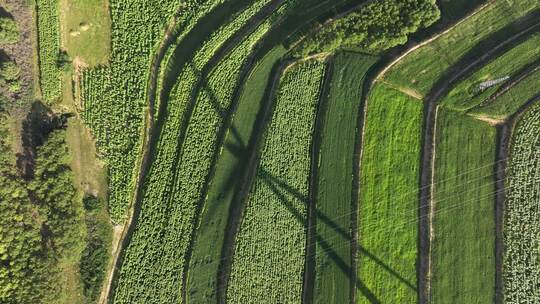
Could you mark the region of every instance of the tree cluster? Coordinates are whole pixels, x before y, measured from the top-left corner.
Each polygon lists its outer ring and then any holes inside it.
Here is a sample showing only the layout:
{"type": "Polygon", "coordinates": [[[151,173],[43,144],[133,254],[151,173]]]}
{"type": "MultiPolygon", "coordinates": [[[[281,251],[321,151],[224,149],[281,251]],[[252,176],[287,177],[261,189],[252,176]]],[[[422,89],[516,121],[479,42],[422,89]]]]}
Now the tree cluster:
{"type": "Polygon", "coordinates": [[[434,0],[377,0],[365,5],[342,18],[333,21],[304,39],[294,51],[296,56],[306,56],[314,53],[325,52],[332,52],[340,48],[358,48],[369,53],[376,53],[407,42],[407,35],[430,25],[440,18],[440,13],[434,0]]]}
{"type": "Polygon", "coordinates": [[[21,177],[14,166],[15,161],[11,146],[13,136],[8,127],[8,113],[0,110],[0,186],[0,240],[0,303],[52,303],[62,288],[57,282],[60,272],[59,265],[62,261],[79,260],[84,247],[86,232],[84,225],[84,211],[81,198],[73,185],[72,172],[68,165],[68,155],[65,140],[65,130],[57,130],[50,134],[47,141],[37,149],[35,175],[33,179],[27,181],[21,177]]]}

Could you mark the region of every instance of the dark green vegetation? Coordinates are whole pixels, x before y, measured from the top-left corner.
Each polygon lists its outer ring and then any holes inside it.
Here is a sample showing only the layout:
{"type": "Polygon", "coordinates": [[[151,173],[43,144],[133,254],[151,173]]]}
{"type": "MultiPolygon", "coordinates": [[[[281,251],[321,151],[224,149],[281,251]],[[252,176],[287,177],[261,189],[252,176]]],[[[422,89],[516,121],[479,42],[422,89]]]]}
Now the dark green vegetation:
{"type": "Polygon", "coordinates": [[[86,209],[85,220],[87,232],[86,240],[86,245],[82,253],[80,266],[81,280],[83,284],[83,291],[86,303],[95,303],[97,300],[101,291],[110,258],[110,252],[112,240],[112,230],[109,221],[108,215],[104,201],[95,197],[88,196],[83,199],[84,208],[86,209]]]}
{"type": "Polygon", "coordinates": [[[386,80],[399,87],[405,87],[422,96],[426,95],[442,74],[461,61],[471,60],[497,45],[515,33],[530,28],[532,23],[538,18],[536,11],[538,7],[537,0],[523,0],[511,2],[500,0],[490,2],[474,15],[460,23],[424,46],[415,50],[402,59],[384,76],[386,80]]]}
{"type": "Polygon", "coordinates": [[[61,94],[61,79],[59,61],[61,55],[60,44],[60,32],[59,9],[57,0],[36,0],[36,4],[38,36],[38,47],[39,75],[41,92],[43,100],[48,104],[52,104],[57,101],[61,94]]]}
{"type": "MultiPolygon", "coordinates": [[[[141,149],[141,134],[146,126],[143,121],[144,108],[147,104],[145,89],[149,75],[148,68],[157,43],[162,39],[164,28],[169,23],[178,7],[178,0],[157,0],[149,2],[144,0],[112,0],[108,2],[111,21],[111,45],[109,65],[86,69],[82,72],[81,105],[83,109],[82,116],[94,134],[100,154],[105,157],[109,167],[109,186],[110,190],[109,207],[111,215],[116,223],[121,223],[127,218],[126,211],[133,193],[137,162],[141,149]]],[[[191,19],[193,8],[188,8],[182,18],[191,19]]],[[[200,9],[204,10],[205,6],[201,5],[200,9]]]]}
{"type": "MultiPolygon", "coordinates": [[[[0,72],[2,91],[17,101],[19,93],[43,100],[53,109],[44,116],[59,122],[35,143],[27,138],[43,128],[18,127],[16,114],[27,112],[10,104],[5,124],[7,160],[12,162],[8,177],[21,190],[0,192],[3,197],[21,200],[25,209],[4,221],[24,220],[31,226],[27,241],[42,249],[20,250],[22,259],[33,260],[35,272],[25,272],[36,284],[21,282],[5,297],[24,296],[28,286],[37,286],[28,299],[7,302],[80,303],[357,303],[476,303],[502,300],[500,211],[503,173],[495,159],[505,159],[494,132],[505,128],[487,125],[509,123],[502,120],[536,101],[538,76],[538,4],[532,0],[492,0],[469,17],[470,10],[479,7],[479,1],[364,0],[35,0],[37,32],[29,32],[27,24],[18,27],[25,45],[38,44],[34,92],[28,81],[30,70],[15,54],[17,42],[6,44],[0,72]],[[92,136],[109,175],[102,175],[92,136]],[[497,81],[481,93],[473,89],[486,81],[497,81]],[[412,42],[406,45],[408,35],[419,31],[412,42]],[[108,211],[117,225],[112,231],[108,211]],[[92,129],[88,133],[78,116],[92,129]],[[403,49],[422,43],[405,54],[403,49]],[[110,191],[102,184],[107,177],[110,191]]],[[[512,257],[509,278],[520,269],[512,257]]],[[[10,253],[0,245],[0,258],[10,253]]]]}
{"type": "Polygon", "coordinates": [[[19,32],[17,24],[13,19],[8,16],[0,16],[0,44],[5,44],[14,43],[18,41],[19,39],[19,32]]]}
{"type": "Polygon", "coordinates": [[[384,303],[396,301],[396,303],[413,303],[417,299],[415,263],[417,259],[417,229],[418,183],[420,171],[420,155],[423,102],[393,89],[382,83],[377,83],[371,90],[366,102],[366,112],[360,174],[360,193],[358,205],[358,278],[359,282],[357,299],[358,303],[384,303]]]}
{"type": "Polygon", "coordinates": [[[375,0],[341,18],[337,19],[302,42],[296,54],[303,56],[319,52],[332,52],[341,47],[357,49],[359,48],[370,53],[379,52],[406,42],[408,34],[416,32],[418,29],[427,27],[438,19],[440,13],[433,0],[409,0],[405,1],[383,0],[375,0]]]}
{"type": "Polygon", "coordinates": [[[307,212],[307,200],[309,188],[311,156],[310,149],[312,135],[322,82],[325,70],[325,63],[317,59],[296,63],[285,68],[279,86],[276,90],[275,103],[271,120],[264,134],[264,142],[261,148],[260,162],[254,180],[238,235],[227,297],[229,303],[264,302],[288,302],[297,303],[301,301],[302,281],[306,238],[305,227],[307,212]],[[282,249],[288,253],[283,257],[282,249]]]}
{"type": "MultiPolygon", "coordinates": [[[[0,271],[0,284],[3,288],[0,294],[0,302],[5,303],[71,303],[85,301],[92,302],[92,297],[87,297],[87,285],[79,285],[79,274],[97,290],[101,287],[102,279],[95,273],[103,273],[107,262],[110,228],[107,220],[91,223],[96,220],[93,213],[85,213],[81,192],[74,187],[72,170],[69,165],[71,157],[65,140],[66,130],[56,128],[62,125],[62,118],[54,116],[38,103],[35,102],[23,126],[23,133],[17,134],[7,126],[12,126],[10,113],[3,109],[0,114],[1,140],[0,156],[2,161],[0,176],[1,181],[0,206],[2,213],[0,245],[3,266],[0,271]],[[105,244],[103,254],[95,257],[92,264],[88,264],[85,255],[93,255],[96,251],[90,244],[89,239],[105,244]],[[22,138],[24,151],[15,157],[16,143],[22,138]],[[92,229],[102,229],[98,236],[92,229]],[[84,292],[84,297],[74,294],[84,292]]],[[[7,105],[3,101],[2,108],[7,105]]]]}
{"type": "Polygon", "coordinates": [[[314,301],[318,303],[350,303],[351,276],[353,272],[352,265],[351,249],[348,243],[352,240],[350,227],[351,219],[351,205],[353,189],[353,157],[356,144],[356,132],[365,74],[377,58],[351,53],[340,53],[331,60],[330,74],[327,81],[326,95],[321,96],[321,108],[318,113],[319,127],[319,137],[314,144],[315,154],[319,157],[313,161],[318,166],[312,169],[316,177],[313,198],[315,206],[314,222],[316,226],[315,237],[315,288],[314,301]]]}
{"type": "Polygon", "coordinates": [[[537,104],[521,116],[515,127],[510,150],[510,159],[508,163],[507,188],[507,196],[504,223],[504,241],[505,245],[504,254],[504,275],[505,299],[506,303],[535,302],[538,298],[538,293],[536,282],[538,278],[537,272],[540,266],[538,262],[539,250],[538,243],[539,227],[539,203],[540,184],[538,181],[540,177],[540,108],[537,104]]]}
{"type": "Polygon", "coordinates": [[[5,61],[0,62],[0,86],[6,88],[9,92],[13,93],[17,93],[20,91],[21,87],[19,79],[20,79],[20,69],[14,61],[9,59],[4,58],[5,61]]]}
{"type": "Polygon", "coordinates": [[[285,49],[281,47],[270,51],[254,69],[246,81],[231,125],[227,132],[223,146],[215,166],[215,172],[209,187],[204,209],[201,216],[201,221],[193,251],[193,257],[190,268],[189,286],[195,291],[190,291],[190,298],[195,299],[202,291],[207,293],[206,300],[217,296],[216,289],[225,287],[217,285],[219,280],[218,276],[224,276],[218,268],[221,264],[222,251],[225,245],[226,231],[230,228],[227,221],[230,217],[234,217],[240,201],[238,194],[245,182],[244,173],[248,166],[249,150],[253,145],[257,135],[256,132],[262,127],[260,122],[263,106],[266,100],[264,97],[272,69],[284,53],[285,49]],[[205,262],[199,262],[203,257],[205,262]],[[205,292],[203,287],[207,287],[205,292]]]}
{"type": "Polygon", "coordinates": [[[494,201],[496,196],[494,169],[496,162],[496,129],[488,124],[441,107],[438,111],[436,130],[434,172],[434,194],[432,198],[433,241],[432,246],[432,298],[434,302],[444,302],[450,300],[456,303],[493,303],[495,287],[495,222],[494,201]]]}

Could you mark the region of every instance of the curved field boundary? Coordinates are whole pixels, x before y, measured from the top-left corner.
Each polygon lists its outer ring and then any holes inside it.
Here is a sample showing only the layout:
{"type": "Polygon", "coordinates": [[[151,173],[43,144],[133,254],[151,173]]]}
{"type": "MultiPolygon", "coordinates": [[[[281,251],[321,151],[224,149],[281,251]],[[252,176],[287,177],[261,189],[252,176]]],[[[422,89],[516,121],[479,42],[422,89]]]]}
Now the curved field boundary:
{"type": "MultiPolygon", "coordinates": [[[[218,295],[219,301],[223,301],[224,297],[223,293],[226,288],[226,283],[230,266],[226,266],[228,258],[232,255],[230,247],[234,248],[236,228],[241,220],[242,206],[242,196],[237,193],[233,199],[234,203],[226,203],[230,205],[229,216],[222,252],[217,278],[218,282],[218,295]]],[[[293,13],[282,18],[276,23],[279,24],[270,29],[265,38],[258,42],[256,50],[252,56],[249,68],[245,71],[251,71],[265,55],[275,49],[274,45],[278,45],[283,38],[283,31],[288,32],[290,28],[296,28],[305,25],[306,21],[301,18],[297,18],[293,13]]],[[[233,119],[236,111],[237,103],[235,99],[239,98],[240,87],[238,87],[233,100],[233,109],[230,110],[229,119],[233,119]]],[[[301,12],[309,16],[313,14],[317,15],[326,13],[326,11],[316,10],[310,9],[308,12],[301,12]]],[[[252,151],[254,145],[253,134],[249,144],[245,147],[248,151],[252,151]]],[[[207,186],[209,188],[215,173],[215,168],[213,166],[207,186]]],[[[224,130],[224,132],[229,128],[233,128],[232,133],[238,132],[234,126],[229,124],[232,122],[229,120],[224,130]]],[[[244,73],[240,82],[243,84],[249,73],[244,73]]],[[[219,143],[221,150],[225,139],[225,133],[219,143]]],[[[329,9],[333,9],[333,3],[328,3],[329,9]]],[[[260,116],[265,113],[259,113],[259,118],[257,124],[260,125],[260,116]]],[[[216,154],[215,163],[220,155],[216,154]]],[[[255,127],[260,129],[260,126],[255,127]]],[[[238,137],[238,134],[233,135],[238,137]]],[[[203,199],[206,196],[202,195],[203,199]]]]}
{"type": "Polygon", "coordinates": [[[502,84],[503,85],[487,99],[481,103],[474,107],[468,110],[469,112],[483,107],[494,101],[494,100],[511,90],[515,86],[532,74],[539,70],[540,70],[540,59],[535,61],[532,65],[518,72],[512,77],[502,84]]]}
{"type": "MultiPolygon", "coordinates": [[[[170,46],[173,45],[174,41],[181,32],[175,30],[177,20],[173,20],[166,30],[164,37],[157,51],[152,58],[147,86],[147,100],[148,108],[146,112],[143,131],[143,141],[140,164],[132,204],[129,209],[128,221],[126,222],[119,238],[117,248],[112,258],[111,269],[107,279],[105,287],[100,297],[100,303],[104,304],[111,300],[111,294],[114,290],[113,283],[117,280],[119,267],[122,263],[124,250],[129,243],[136,224],[136,219],[140,212],[140,203],[144,181],[151,163],[154,147],[160,132],[160,121],[154,121],[155,112],[154,114],[159,73],[162,61],[165,57],[170,46]]],[[[198,47],[204,41],[194,32],[201,33],[200,28],[207,29],[207,20],[215,20],[214,13],[219,10],[230,11],[229,7],[220,6],[199,20],[194,28],[183,38],[178,47],[184,47],[184,50],[189,49],[188,53],[193,54],[198,47]]],[[[166,110],[166,105],[159,105],[159,111],[158,118],[163,117],[162,113],[166,110]]],[[[176,15],[180,13],[182,9],[181,7],[176,15]]],[[[161,97],[161,101],[166,100],[161,97]]]]}
{"type": "MultiPolygon", "coordinates": [[[[211,161],[210,170],[205,178],[204,185],[197,204],[193,229],[184,266],[183,291],[184,303],[188,287],[187,284],[194,245],[197,239],[201,218],[202,210],[205,204],[211,180],[215,173],[216,165],[220,154],[220,150],[223,145],[227,132],[232,122],[232,118],[238,105],[238,101],[241,90],[240,84],[244,82],[252,68],[256,59],[252,50],[250,57],[245,60],[240,71],[238,84],[236,84],[232,95],[230,107],[226,112],[224,122],[218,131],[216,147],[211,161]]],[[[256,30],[270,15],[276,11],[279,6],[283,4],[284,0],[274,0],[252,17],[250,21],[224,44],[224,48],[218,52],[218,56],[214,57],[215,62],[210,61],[208,67],[212,66],[208,72],[227,56],[226,55],[232,51],[234,47],[240,44],[244,38],[256,30]]],[[[206,74],[202,73],[202,78],[206,78],[206,74]]],[[[200,87],[196,89],[199,91],[200,87]]]]}
{"type": "MultiPolygon", "coordinates": [[[[455,65],[450,67],[439,79],[424,100],[424,122],[422,140],[423,141],[421,157],[420,204],[419,215],[421,218],[419,229],[419,262],[418,266],[419,278],[418,284],[419,292],[419,302],[422,304],[429,303],[431,291],[430,281],[431,273],[431,241],[433,229],[431,216],[434,203],[432,197],[432,188],[431,184],[434,176],[433,164],[435,144],[434,135],[434,131],[436,127],[436,115],[437,103],[450,89],[457,81],[477,68],[488,62],[506,48],[510,47],[517,41],[532,31],[532,28],[525,28],[506,39],[474,60],[467,61],[467,53],[463,55],[464,60],[459,60],[455,65]]],[[[491,40],[489,36],[478,44],[480,44],[484,41],[491,40]]],[[[473,48],[470,52],[475,52],[473,48]]]]}
{"type": "Polygon", "coordinates": [[[389,63],[380,71],[376,77],[376,81],[377,80],[381,79],[386,73],[388,71],[395,65],[415,50],[420,48],[432,42],[438,38],[448,33],[456,27],[465,22],[470,18],[474,16],[483,10],[494,2],[494,0],[492,0],[483,4],[452,25],[446,29],[440,32],[436,33],[431,37],[417,44],[412,46],[389,63]]]}
{"type": "MultiPolygon", "coordinates": [[[[357,116],[357,127],[353,160],[353,180],[351,202],[352,205],[351,210],[353,213],[351,217],[352,224],[351,231],[351,236],[352,240],[351,245],[351,267],[356,270],[352,273],[351,280],[356,283],[358,279],[358,250],[357,250],[359,242],[358,229],[358,207],[360,196],[360,176],[362,167],[363,145],[365,138],[365,130],[368,107],[368,102],[369,94],[373,88],[377,79],[378,71],[377,63],[375,63],[366,74],[364,82],[362,86],[362,96],[359,102],[360,102],[359,110],[357,116]]],[[[357,303],[357,295],[356,288],[353,288],[351,292],[351,303],[357,303]]]]}
{"type": "Polygon", "coordinates": [[[241,178],[242,182],[242,186],[235,196],[235,200],[239,202],[233,205],[227,226],[227,233],[223,245],[222,254],[218,271],[218,303],[222,304],[226,303],[226,296],[232,268],[232,258],[234,255],[236,247],[236,238],[241,225],[247,201],[249,197],[252,182],[255,178],[260,157],[259,151],[262,143],[262,136],[272,116],[276,89],[279,84],[280,77],[285,69],[292,61],[286,60],[277,62],[272,70],[272,76],[265,93],[265,101],[258,117],[259,125],[250,139],[251,153],[247,163],[246,170],[241,178]]]}
{"type": "Polygon", "coordinates": [[[150,71],[147,86],[147,109],[144,118],[142,140],[140,161],[138,165],[139,169],[134,188],[134,194],[131,205],[128,208],[128,215],[116,244],[111,247],[114,248],[113,254],[105,282],[99,299],[99,303],[104,304],[108,301],[111,291],[112,283],[117,274],[120,254],[127,245],[126,238],[132,228],[133,220],[135,213],[136,205],[139,201],[142,193],[142,185],[150,164],[151,153],[149,146],[153,142],[156,135],[154,129],[154,117],[155,95],[161,61],[164,57],[167,49],[173,41],[173,29],[176,25],[176,20],[173,20],[165,30],[164,37],[152,59],[150,65],[150,71]]]}
{"type": "Polygon", "coordinates": [[[506,173],[510,154],[511,142],[510,142],[517,124],[525,112],[540,101],[540,93],[530,99],[521,106],[519,110],[506,119],[501,125],[497,126],[497,135],[498,139],[496,151],[497,151],[497,163],[495,169],[497,181],[495,185],[496,197],[495,207],[496,239],[495,247],[496,269],[496,287],[495,291],[496,295],[495,304],[503,304],[504,300],[504,286],[503,267],[504,245],[503,230],[504,232],[504,214],[506,198],[506,183],[506,173]]]}

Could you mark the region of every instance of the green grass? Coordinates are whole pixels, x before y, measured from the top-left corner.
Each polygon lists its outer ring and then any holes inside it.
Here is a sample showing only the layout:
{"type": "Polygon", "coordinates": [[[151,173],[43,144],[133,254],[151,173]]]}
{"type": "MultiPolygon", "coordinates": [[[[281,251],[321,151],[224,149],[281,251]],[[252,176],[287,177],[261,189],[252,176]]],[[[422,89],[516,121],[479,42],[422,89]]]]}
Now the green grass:
{"type": "Polygon", "coordinates": [[[486,102],[486,100],[504,84],[504,81],[481,92],[478,89],[479,84],[486,81],[501,79],[507,76],[511,77],[537,60],[540,56],[540,52],[538,52],[537,47],[540,43],[540,33],[536,33],[529,38],[495,59],[462,81],[452,89],[448,95],[441,101],[446,107],[459,111],[465,111],[486,102]]]}
{"type": "Polygon", "coordinates": [[[432,256],[432,302],[437,303],[493,303],[495,287],[495,261],[494,252],[495,238],[494,207],[495,203],[494,170],[496,139],[496,129],[483,122],[442,108],[438,112],[435,155],[434,206],[432,256]]]}
{"type": "Polygon", "coordinates": [[[68,54],[73,58],[77,57],[90,67],[102,64],[107,64],[110,50],[110,21],[108,7],[108,0],[60,0],[60,18],[63,28],[62,39],[63,45],[67,50],[68,54]]]}
{"type": "Polygon", "coordinates": [[[194,244],[193,254],[189,271],[189,298],[198,303],[206,303],[215,302],[216,291],[217,287],[216,283],[223,245],[227,227],[227,222],[230,216],[229,212],[232,204],[236,202],[236,195],[243,183],[242,175],[246,168],[249,155],[248,144],[260,122],[256,120],[264,102],[264,97],[271,73],[272,68],[287,51],[282,47],[276,47],[263,58],[253,71],[246,81],[240,98],[238,107],[234,115],[232,125],[229,129],[215,167],[215,172],[210,185],[201,218],[200,226],[197,232],[197,238],[194,244]]]}
{"type": "Polygon", "coordinates": [[[357,298],[359,303],[412,303],[417,301],[416,280],[417,240],[417,230],[418,186],[420,171],[421,136],[423,103],[384,84],[378,83],[372,89],[368,97],[360,175],[360,192],[358,212],[358,287],[357,298]]]}
{"type": "Polygon", "coordinates": [[[504,220],[504,251],[503,260],[504,296],[506,303],[534,303],[538,301],[538,276],[540,249],[538,243],[540,232],[538,221],[540,217],[538,195],[540,191],[540,140],[538,134],[540,134],[540,104],[537,104],[523,114],[514,130],[513,135],[506,179],[506,196],[504,220]]]}
{"type": "Polygon", "coordinates": [[[514,113],[524,104],[529,100],[540,93],[540,69],[525,78],[522,80],[509,90],[488,104],[480,108],[471,111],[471,115],[485,115],[496,118],[505,118],[514,113]]]}
{"type": "Polygon", "coordinates": [[[536,0],[523,0],[510,2],[505,0],[494,0],[489,6],[440,37],[424,46],[414,51],[401,60],[385,75],[385,79],[397,86],[407,87],[418,92],[423,95],[427,94],[432,87],[442,74],[445,71],[456,63],[465,55],[471,58],[483,54],[485,50],[497,45],[501,41],[505,40],[509,34],[518,30],[512,26],[503,32],[497,32],[538,7],[536,0]],[[482,41],[489,37],[490,41],[482,41]],[[474,54],[468,52],[474,49],[474,54]],[[480,48],[477,43],[482,43],[480,48]]]}
{"type": "Polygon", "coordinates": [[[316,257],[314,301],[318,303],[350,303],[349,299],[351,284],[350,280],[351,266],[351,247],[343,245],[351,241],[350,229],[351,223],[351,216],[343,216],[351,213],[352,204],[353,170],[353,164],[359,108],[361,101],[364,78],[367,71],[376,60],[376,58],[353,53],[339,53],[332,63],[333,67],[328,86],[328,95],[324,97],[324,112],[320,112],[322,125],[320,133],[318,168],[311,169],[317,171],[317,191],[314,195],[316,207],[316,257]]]}
{"type": "Polygon", "coordinates": [[[300,303],[304,268],[306,236],[305,228],[311,157],[310,147],[316,111],[325,67],[325,63],[317,60],[312,60],[305,62],[297,63],[287,68],[283,75],[276,95],[274,112],[265,134],[265,141],[261,151],[261,158],[236,241],[236,247],[227,294],[228,303],[300,303]]]}

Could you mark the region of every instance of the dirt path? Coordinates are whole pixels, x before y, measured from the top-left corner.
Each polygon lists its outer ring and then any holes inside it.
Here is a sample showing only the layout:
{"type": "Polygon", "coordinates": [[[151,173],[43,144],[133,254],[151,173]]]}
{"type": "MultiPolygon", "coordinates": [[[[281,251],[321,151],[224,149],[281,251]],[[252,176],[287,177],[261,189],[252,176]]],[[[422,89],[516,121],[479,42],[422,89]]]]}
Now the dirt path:
{"type": "Polygon", "coordinates": [[[408,88],[395,85],[387,81],[381,79],[380,81],[390,87],[396,90],[409,96],[419,100],[420,101],[422,101],[424,97],[424,96],[415,90],[408,88]]]}
{"type": "Polygon", "coordinates": [[[504,247],[503,240],[503,217],[505,206],[506,197],[505,188],[505,177],[509,147],[510,135],[511,127],[506,123],[497,126],[497,143],[496,154],[495,177],[495,194],[496,192],[495,201],[495,275],[495,304],[502,304],[504,299],[503,296],[504,292],[503,279],[503,271],[502,267],[503,263],[503,251],[504,247]]]}
{"type": "Polygon", "coordinates": [[[483,10],[494,2],[493,0],[485,2],[486,3],[477,8],[473,11],[465,16],[457,22],[452,25],[448,28],[434,35],[428,39],[423,41],[420,43],[413,46],[408,49],[403,53],[392,61],[381,71],[377,77],[377,80],[381,79],[388,70],[389,70],[400,61],[408,55],[417,49],[422,47],[432,42],[441,36],[446,34],[461,24],[477,14],[483,10]]]}

